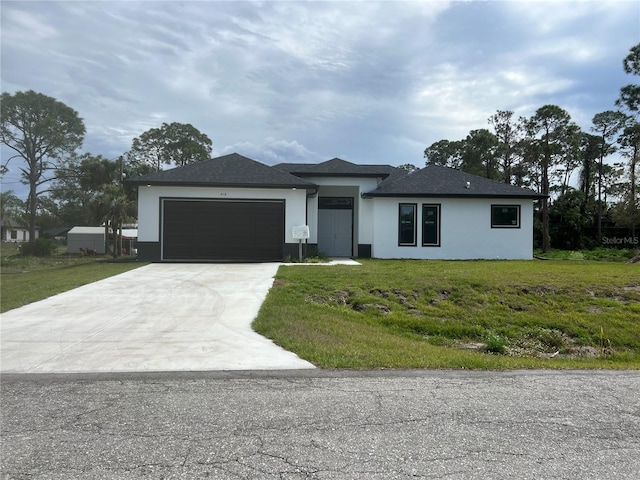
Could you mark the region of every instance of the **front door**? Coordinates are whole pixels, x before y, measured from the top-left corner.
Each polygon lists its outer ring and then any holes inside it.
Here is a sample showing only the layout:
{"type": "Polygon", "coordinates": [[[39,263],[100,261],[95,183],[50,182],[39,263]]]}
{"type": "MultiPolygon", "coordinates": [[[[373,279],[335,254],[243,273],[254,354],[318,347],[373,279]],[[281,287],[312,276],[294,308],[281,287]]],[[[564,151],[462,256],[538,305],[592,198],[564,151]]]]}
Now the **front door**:
{"type": "Polygon", "coordinates": [[[353,253],[353,198],[349,197],[319,197],[318,224],[318,251],[330,257],[350,257],[353,253]]]}

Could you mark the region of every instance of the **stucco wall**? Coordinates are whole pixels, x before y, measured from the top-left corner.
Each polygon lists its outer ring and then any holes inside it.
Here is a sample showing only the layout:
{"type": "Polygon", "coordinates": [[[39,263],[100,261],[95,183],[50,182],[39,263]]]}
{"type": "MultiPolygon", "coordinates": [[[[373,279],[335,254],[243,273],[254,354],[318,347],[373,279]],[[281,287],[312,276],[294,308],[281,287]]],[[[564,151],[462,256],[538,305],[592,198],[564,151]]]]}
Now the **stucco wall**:
{"type": "Polygon", "coordinates": [[[370,200],[373,204],[374,231],[372,256],[378,258],[452,259],[531,259],[533,251],[533,200],[495,199],[481,199],[415,198],[397,199],[376,198],[370,200]],[[422,204],[435,204],[441,204],[441,247],[422,247],[422,204]],[[398,246],[398,211],[400,203],[417,203],[417,246],[398,246]],[[521,228],[491,228],[491,204],[521,205],[521,228]]]}
{"type": "Polygon", "coordinates": [[[182,187],[140,186],[138,198],[138,242],[160,242],[160,198],[208,198],[220,200],[232,200],[236,199],[253,200],[285,200],[285,243],[298,243],[292,237],[292,226],[306,225],[306,191],[302,189],[282,189],[278,190],[268,189],[233,188],[189,187],[182,187]]]}
{"type": "Polygon", "coordinates": [[[347,177],[343,178],[335,177],[305,177],[305,180],[320,186],[318,194],[308,200],[308,214],[311,237],[308,242],[313,243],[317,242],[317,196],[336,196],[354,197],[354,248],[360,243],[370,244],[373,240],[373,211],[371,207],[371,201],[362,199],[360,194],[375,190],[379,179],[367,177],[347,177]]]}
{"type": "MultiPolygon", "coordinates": [[[[27,228],[19,227],[3,226],[1,230],[2,234],[1,241],[16,242],[28,242],[30,237],[29,235],[29,231],[27,228]],[[16,238],[11,238],[12,231],[16,231],[16,238]]],[[[35,239],[39,238],[39,231],[40,230],[36,229],[35,234],[35,239]]]]}

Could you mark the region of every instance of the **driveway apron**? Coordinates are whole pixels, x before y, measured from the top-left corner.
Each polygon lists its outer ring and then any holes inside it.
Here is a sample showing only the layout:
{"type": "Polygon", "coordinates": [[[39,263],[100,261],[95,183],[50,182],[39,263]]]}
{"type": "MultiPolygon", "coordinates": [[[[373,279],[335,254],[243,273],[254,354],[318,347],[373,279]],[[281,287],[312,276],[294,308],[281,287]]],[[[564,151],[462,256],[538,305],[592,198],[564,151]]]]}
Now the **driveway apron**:
{"type": "Polygon", "coordinates": [[[251,324],[265,298],[280,264],[266,263],[262,264],[152,264],[1,314],[1,358],[0,371],[4,373],[35,373],[181,371],[298,369],[315,367],[251,330],[251,324]]]}

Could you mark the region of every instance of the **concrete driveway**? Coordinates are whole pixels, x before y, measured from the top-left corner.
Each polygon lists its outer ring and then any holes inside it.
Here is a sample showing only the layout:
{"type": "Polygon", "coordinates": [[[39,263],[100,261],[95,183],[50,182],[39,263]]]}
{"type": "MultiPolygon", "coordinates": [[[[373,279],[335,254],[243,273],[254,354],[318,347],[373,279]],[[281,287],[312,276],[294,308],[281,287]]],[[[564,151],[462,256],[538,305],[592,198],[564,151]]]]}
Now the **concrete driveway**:
{"type": "Polygon", "coordinates": [[[152,264],[1,314],[1,373],[131,372],[296,369],[314,368],[312,364],[281,348],[252,330],[250,325],[273,282],[279,264],[152,264]]]}

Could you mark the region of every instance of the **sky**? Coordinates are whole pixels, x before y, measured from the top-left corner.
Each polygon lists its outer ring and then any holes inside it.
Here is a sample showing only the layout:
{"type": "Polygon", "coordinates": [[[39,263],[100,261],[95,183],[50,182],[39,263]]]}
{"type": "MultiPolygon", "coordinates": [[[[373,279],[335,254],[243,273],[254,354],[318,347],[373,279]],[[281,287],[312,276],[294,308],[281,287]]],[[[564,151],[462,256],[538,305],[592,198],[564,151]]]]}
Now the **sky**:
{"type": "MultiPolygon", "coordinates": [[[[213,157],[236,152],[270,165],[281,162],[320,162],[336,157],[356,163],[424,166],[424,149],[440,139],[461,140],[473,129],[490,128],[486,120],[498,110],[513,110],[517,116],[531,116],[541,105],[560,105],[587,132],[596,113],[613,109],[621,87],[638,81],[622,70],[622,60],[640,40],[640,2],[627,0],[526,2],[516,1],[181,1],[1,1],[1,81],[3,93],[31,90],[51,96],[77,111],[87,128],[82,151],[114,159],[129,150],[132,139],[164,122],[190,123],[213,140],[213,157]]],[[[1,187],[26,198],[27,189],[19,183],[18,163],[13,159],[1,187]]]]}

